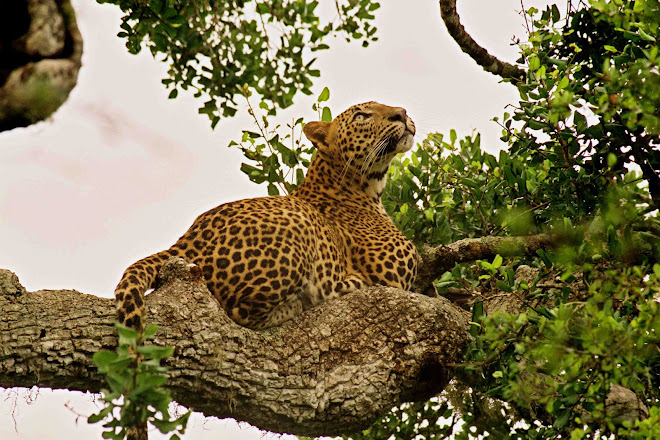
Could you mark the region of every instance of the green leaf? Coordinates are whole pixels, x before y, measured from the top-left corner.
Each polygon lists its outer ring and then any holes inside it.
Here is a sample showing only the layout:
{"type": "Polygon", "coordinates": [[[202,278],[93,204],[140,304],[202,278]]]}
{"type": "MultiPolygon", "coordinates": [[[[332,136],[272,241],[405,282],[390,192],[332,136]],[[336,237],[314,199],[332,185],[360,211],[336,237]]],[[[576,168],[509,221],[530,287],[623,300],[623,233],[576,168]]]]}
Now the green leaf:
{"type": "Polygon", "coordinates": [[[178,94],[178,90],[175,88],[174,90],[173,88],[169,94],[168,99],[174,99],[176,98],[178,94]]]}
{"type": "Polygon", "coordinates": [[[329,91],[328,87],[324,87],[324,88],[321,93],[318,97],[317,102],[323,102],[328,100],[330,95],[330,91],[329,91]]]}
{"type": "Polygon", "coordinates": [[[583,131],[587,128],[587,124],[586,117],[580,113],[576,111],[575,113],[574,111],[574,124],[576,125],[578,133],[583,131]]]}
{"type": "Polygon", "coordinates": [[[142,354],[146,357],[152,359],[162,359],[169,356],[173,354],[173,347],[161,347],[153,345],[148,345],[144,346],[138,346],[138,352],[142,354]]]}
{"type": "Polygon", "coordinates": [[[134,346],[137,344],[137,340],[140,334],[135,330],[119,323],[115,323],[115,326],[117,329],[119,337],[119,345],[127,345],[134,346]]]}
{"type": "Polygon", "coordinates": [[[106,418],[107,415],[114,409],[114,405],[108,405],[102,409],[99,413],[90,415],[88,418],[88,423],[92,424],[101,421],[106,418]]]}
{"type": "Polygon", "coordinates": [[[502,265],[503,259],[499,254],[497,254],[494,259],[492,265],[493,268],[496,269],[500,267],[502,265]]]}
{"type": "Polygon", "coordinates": [[[650,35],[642,29],[641,28],[637,30],[640,36],[643,40],[652,42],[656,42],[656,39],[652,36],[650,35]]]}
{"type": "Polygon", "coordinates": [[[93,361],[97,366],[100,370],[104,370],[108,368],[112,362],[116,361],[118,356],[115,352],[108,351],[106,350],[102,350],[97,352],[93,354],[93,361]]]}
{"type": "Polygon", "coordinates": [[[569,407],[573,406],[578,403],[580,395],[574,394],[565,397],[561,399],[563,405],[569,407]]]}
{"type": "Polygon", "coordinates": [[[510,285],[501,280],[498,280],[496,283],[497,287],[501,290],[509,293],[513,292],[513,290],[510,285]]]}
{"type": "Polygon", "coordinates": [[[108,374],[106,377],[107,383],[110,388],[112,392],[121,394],[127,389],[130,383],[130,379],[127,374],[122,376],[118,375],[112,375],[108,374]]]}
{"type": "Polygon", "coordinates": [[[276,196],[280,194],[278,188],[273,183],[269,183],[267,188],[268,190],[268,195],[271,196],[276,196]]]}
{"type": "Polygon", "coordinates": [[[534,119],[528,119],[526,122],[529,127],[535,130],[542,130],[546,128],[547,128],[547,124],[544,122],[540,122],[534,119]]]}
{"type": "Polygon", "coordinates": [[[125,434],[124,430],[123,430],[118,433],[116,433],[113,431],[104,431],[101,436],[105,439],[119,440],[123,440],[125,436],[125,434]]]}
{"type": "Polygon", "coordinates": [[[556,23],[557,22],[559,21],[560,15],[558,8],[554,3],[551,8],[552,14],[552,21],[556,23]]]}
{"type": "Polygon", "coordinates": [[[257,6],[257,12],[260,14],[265,14],[269,13],[269,6],[265,3],[258,3],[257,6]]]}
{"type": "Polygon", "coordinates": [[[143,332],[143,336],[144,340],[148,340],[153,339],[158,329],[158,325],[151,323],[153,324],[148,324],[145,328],[143,332]]]}
{"type": "Polygon", "coordinates": [[[530,70],[535,71],[539,69],[540,67],[540,61],[538,57],[539,56],[533,55],[529,57],[528,61],[530,70]]]}
{"type": "Polygon", "coordinates": [[[171,432],[175,430],[180,426],[185,429],[189,417],[192,412],[188,411],[177,419],[170,420],[168,419],[154,419],[150,421],[155,425],[160,432],[165,434],[171,432]]]}
{"type": "Polygon", "coordinates": [[[327,122],[332,122],[332,117],[330,109],[328,107],[324,107],[322,111],[322,121],[327,122]]]}
{"type": "Polygon", "coordinates": [[[547,267],[552,267],[553,265],[552,263],[547,256],[545,252],[541,249],[540,249],[536,251],[536,253],[542,260],[547,267]]]}
{"type": "Polygon", "coordinates": [[[138,387],[132,392],[138,394],[146,390],[156,389],[154,388],[160,387],[165,384],[167,380],[167,376],[163,375],[157,375],[145,373],[137,374],[137,381],[138,387]]]}
{"type": "Polygon", "coordinates": [[[553,425],[556,429],[560,430],[566,427],[567,426],[570,419],[571,412],[568,410],[562,410],[554,421],[553,425]]]}
{"type": "Polygon", "coordinates": [[[653,266],[653,271],[657,279],[660,281],[660,264],[656,263],[653,266]]]}
{"type": "Polygon", "coordinates": [[[609,168],[612,168],[617,163],[617,159],[616,155],[612,153],[608,153],[607,160],[607,164],[609,168]]]}
{"type": "Polygon", "coordinates": [[[554,319],[556,317],[555,316],[551,310],[546,307],[538,307],[536,310],[538,313],[546,318],[550,319],[554,319]]]}
{"type": "Polygon", "coordinates": [[[187,20],[186,17],[180,16],[176,16],[167,21],[172,27],[177,28],[185,24],[187,24],[187,20]]]}
{"type": "Polygon", "coordinates": [[[218,116],[214,116],[212,120],[212,122],[211,126],[212,130],[215,129],[216,126],[220,120],[220,117],[218,116]]]}
{"type": "Polygon", "coordinates": [[[470,333],[474,338],[478,335],[480,331],[481,325],[479,325],[482,319],[484,314],[484,310],[483,301],[477,301],[473,304],[472,311],[472,318],[471,322],[472,322],[470,329],[470,333]]]}

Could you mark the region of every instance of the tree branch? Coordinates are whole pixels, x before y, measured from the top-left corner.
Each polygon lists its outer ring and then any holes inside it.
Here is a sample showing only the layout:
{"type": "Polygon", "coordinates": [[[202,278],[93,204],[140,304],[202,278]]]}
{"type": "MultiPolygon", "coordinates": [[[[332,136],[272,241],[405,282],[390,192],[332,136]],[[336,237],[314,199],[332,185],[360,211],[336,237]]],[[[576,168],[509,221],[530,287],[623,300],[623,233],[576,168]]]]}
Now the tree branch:
{"type": "Polygon", "coordinates": [[[475,42],[473,38],[468,34],[463,26],[460,22],[460,18],[456,9],[456,0],[439,0],[440,6],[441,16],[448,30],[450,35],[459,46],[461,50],[470,56],[473,60],[487,71],[506,79],[511,79],[514,83],[525,78],[526,72],[518,67],[514,65],[502,61],[492,55],[485,49],[475,42]]]}
{"type": "Polygon", "coordinates": [[[441,245],[436,247],[426,246],[422,251],[422,263],[418,271],[413,291],[420,292],[426,292],[435,279],[440,277],[444,272],[452,269],[455,264],[479,260],[491,260],[498,254],[505,257],[532,255],[538,250],[557,246],[562,241],[557,235],[547,234],[540,234],[531,236],[509,237],[489,236],[478,238],[463,239],[448,245],[441,245]]]}
{"type": "MultiPolygon", "coordinates": [[[[259,332],[243,328],[232,322],[207,290],[197,270],[192,271],[180,260],[163,268],[164,285],[146,297],[147,321],[159,324],[156,344],[174,346],[175,354],[166,362],[170,368],[169,386],[176,401],[194,410],[222,418],[230,417],[267,430],[313,436],[349,433],[365,428],[396,404],[408,401],[423,401],[440,392],[450,380],[450,371],[443,365],[460,360],[468,336],[469,315],[443,298],[430,298],[391,288],[370,288],[324,303],[281,327],[259,332]]],[[[69,290],[25,292],[15,275],[8,271],[0,271],[0,387],[35,386],[98,392],[103,383],[92,362],[92,354],[99,349],[114,349],[117,342],[113,325],[116,313],[113,301],[69,290]]]]}

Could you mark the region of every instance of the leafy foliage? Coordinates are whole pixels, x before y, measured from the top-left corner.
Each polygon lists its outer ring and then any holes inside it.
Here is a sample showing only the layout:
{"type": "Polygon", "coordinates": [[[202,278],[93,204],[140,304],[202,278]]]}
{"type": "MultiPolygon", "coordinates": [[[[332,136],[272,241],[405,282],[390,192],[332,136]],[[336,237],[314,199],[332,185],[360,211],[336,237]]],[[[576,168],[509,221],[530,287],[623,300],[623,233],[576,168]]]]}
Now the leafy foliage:
{"type": "Polygon", "coordinates": [[[552,201],[552,193],[547,191],[552,184],[546,180],[550,164],[546,162],[530,167],[525,157],[519,156],[513,157],[505,151],[500,152],[498,157],[481,150],[479,135],[457,140],[456,133],[451,130],[448,143],[440,133],[430,134],[409,157],[394,160],[390,173],[391,178],[384,193],[384,203],[386,210],[408,237],[420,243],[446,244],[463,238],[506,234],[521,235],[537,232],[557,216],[547,210],[552,201]]]}
{"type": "Polygon", "coordinates": [[[629,435],[636,438],[653,438],[649,432],[633,426],[633,420],[619,420],[606,405],[607,395],[615,384],[634,391],[644,403],[657,406],[660,398],[658,391],[660,358],[657,348],[660,341],[658,304],[659,282],[655,272],[660,273],[660,265],[656,264],[646,280],[648,266],[619,269],[583,264],[577,272],[567,271],[556,281],[548,278],[557,272],[551,270],[541,271],[533,280],[525,281],[518,280],[514,288],[529,301],[526,310],[519,314],[499,314],[485,318],[482,322],[483,333],[476,339],[469,356],[467,374],[482,378],[476,381],[479,391],[490,398],[508,402],[515,415],[501,421],[513,438],[582,438],[608,434],[629,435]],[[587,299],[583,302],[567,301],[568,293],[583,288],[587,299]],[[542,287],[550,282],[556,286],[550,293],[542,287]],[[520,419],[528,422],[520,427],[520,419]]]}
{"type": "Polygon", "coordinates": [[[621,1],[592,1],[591,6],[569,11],[568,17],[562,18],[556,6],[550,7],[539,16],[533,7],[529,12],[532,22],[528,43],[521,46],[521,61],[529,65],[527,82],[518,84],[521,100],[511,116],[505,114],[503,124],[511,155],[529,155],[534,164],[549,160],[552,165],[547,178],[564,188],[567,214],[573,216],[592,215],[613,179],[621,180],[634,163],[643,172],[656,206],[660,205],[660,78],[658,74],[659,55],[657,41],[659,37],[660,7],[656,0],[621,1]],[[523,123],[521,130],[512,129],[511,119],[523,123]],[[567,180],[574,182],[571,186],[558,184],[567,180]]]}
{"type": "Polygon", "coordinates": [[[161,433],[175,432],[169,438],[173,440],[178,440],[185,430],[190,411],[176,418],[170,418],[168,407],[172,401],[169,390],[162,387],[167,379],[166,368],[160,365],[161,359],[172,355],[173,349],[169,347],[161,347],[141,342],[153,339],[158,327],[152,324],[144,330],[142,337],[135,330],[116,323],[119,335],[119,343],[116,352],[100,351],[94,354],[93,359],[101,374],[105,374],[109,389],[103,389],[101,399],[105,404],[101,411],[88,417],[89,424],[105,421],[103,438],[122,440],[126,437],[128,428],[150,421],[161,433]]]}
{"type": "MultiPolygon", "coordinates": [[[[240,141],[230,141],[229,147],[238,146],[249,162],[241,164],[241,169],[251,181],[259,184],[268,182],[268,195],[290,194],[303,182],[304,172],[310,164],[314,151],[314,147],[306,147],[302,142],[302,128],[304,124],[304,118],[299,118],[283,127],[279,124],[274,125],[269,121],[276,113],[274,108],[264,101],[260,102],[259,107],[261,115],[257,114],[250,101],[250,91],[242,89],[248,103],[249,113],[253,118],[258,131],[244,130],[240,141]]],[[[313,110],[317,112],[320,120],[329,122],[333,119],[329,107],[322,104],[329,99],[330,91],[326,86],[317,98],[317,102],[313,106],[313,110]]]]}
{"type": "Polygon", "coordinates": [[[374,11],[381,5],[374,0],[345,0],[335,2],[337,19],[330,21],[323,21],[317,11],[318,1],[288,0],[271,1],[251,0],[96,0],[100,3],[110,3],[119,6],[126,14],[122,19],[120,37],[126,39],[126,46],[130,53],[138,53],[144,46],[169,65],[168,77],[162,81],[171,90],[169,98],[175,98],[180,90],[192,89],[196,96],[205,100],[198,112],[208,115],[214,127],[222,117],[233,116],[237,110],[237,99],[242,93],[240,88],[246,88],[259,94],[269,106],[284,108],[290,106],[297,91],[311,95],[312,78],[320,76],[320,71],[313,67],[314,53],[329,48],[325,41],[329,35],[344,34],[347,40],[361,40],[363,47],[376,40],[376,29],[372,24],[374,11]]]}

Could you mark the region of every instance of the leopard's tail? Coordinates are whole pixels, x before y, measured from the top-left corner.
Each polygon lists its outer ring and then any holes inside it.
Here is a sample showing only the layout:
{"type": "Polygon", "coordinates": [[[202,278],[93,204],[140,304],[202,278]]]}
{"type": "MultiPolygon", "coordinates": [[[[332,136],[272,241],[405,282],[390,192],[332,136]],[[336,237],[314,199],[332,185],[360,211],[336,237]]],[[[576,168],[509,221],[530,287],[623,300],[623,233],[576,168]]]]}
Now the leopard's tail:
{"type": "Polygon", "coordinates": [[[147,290],[153,287],[155,281],[159,270],[164,262],[171,257],[175,256],[179,256],[179,250],[175,248],[171,248],[142,259],[133,264],[126,269],[122,277],[115,290],[115,295],[118,318],[119,323],[141,332],[144,328],[144,295],[147,290]]]}

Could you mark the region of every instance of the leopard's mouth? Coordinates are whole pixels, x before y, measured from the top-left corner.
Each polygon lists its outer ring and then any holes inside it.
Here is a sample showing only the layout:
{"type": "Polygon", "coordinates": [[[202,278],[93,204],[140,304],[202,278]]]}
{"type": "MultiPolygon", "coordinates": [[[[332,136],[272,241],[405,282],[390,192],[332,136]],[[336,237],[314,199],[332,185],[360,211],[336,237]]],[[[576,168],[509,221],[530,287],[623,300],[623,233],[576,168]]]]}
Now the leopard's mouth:
{"type": "Polygon", "coordinates": [[[412,146],[413,142],[414,133],[410,130],[407,127],[403,134],[399,137],[391,137],[388,141],[386,146],[383,150],[383,155],[394,153],[402,153],[409,150],[412,146]]]}
{"type": "Polygon", "coordinates": [[[388,141],[386,146],[383,151],[383,155],[386,155],[394,152],[403,136],[405,136],[405,132],[404,134],[401,138],[390,137],[388,141]]]}

